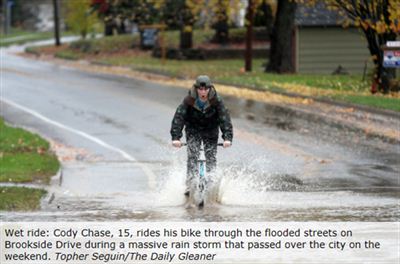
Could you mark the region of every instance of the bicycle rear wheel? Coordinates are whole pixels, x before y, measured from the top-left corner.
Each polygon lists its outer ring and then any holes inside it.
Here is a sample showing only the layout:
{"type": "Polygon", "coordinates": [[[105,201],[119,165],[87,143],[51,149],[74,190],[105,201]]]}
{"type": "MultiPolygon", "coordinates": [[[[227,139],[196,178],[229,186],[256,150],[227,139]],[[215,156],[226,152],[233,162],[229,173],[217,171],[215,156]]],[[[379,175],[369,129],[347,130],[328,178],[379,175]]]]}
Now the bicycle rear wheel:
{"type": "Polygon", "coordinates": [[[203,160],[199,160],[199,171],[198,176],[193,179],[191,185],[190,197],[194,204],[199,207],[203,207],[206,199],[207,188],[206,169],[205,163],[203,160]]]}

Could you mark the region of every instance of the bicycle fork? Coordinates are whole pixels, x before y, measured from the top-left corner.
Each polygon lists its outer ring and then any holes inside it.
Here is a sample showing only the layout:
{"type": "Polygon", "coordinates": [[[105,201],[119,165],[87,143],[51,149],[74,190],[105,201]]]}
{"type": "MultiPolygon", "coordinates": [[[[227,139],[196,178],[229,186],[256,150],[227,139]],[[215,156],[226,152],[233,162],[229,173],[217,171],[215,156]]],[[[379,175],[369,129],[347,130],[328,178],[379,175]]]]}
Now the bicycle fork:
{"type": "Polygon", "coordinates": [[[198,184],[197,188],[199,193],[198,192],[199,197],[198,202],[198,206],[200,207],[204,206],[204,202],[207,184],[206,171],[206,162],[203,145],[200,151],[200,157],[198,160],[198,164],[199,176],[197,184],[198,184]]]}

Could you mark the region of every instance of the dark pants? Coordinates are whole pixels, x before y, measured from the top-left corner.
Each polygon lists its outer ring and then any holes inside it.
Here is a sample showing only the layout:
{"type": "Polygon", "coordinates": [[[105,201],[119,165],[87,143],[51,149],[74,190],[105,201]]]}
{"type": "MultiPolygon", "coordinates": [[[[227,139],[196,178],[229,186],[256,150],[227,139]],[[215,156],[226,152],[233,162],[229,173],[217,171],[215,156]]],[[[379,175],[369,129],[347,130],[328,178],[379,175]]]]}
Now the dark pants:
{"type": "Polygon", "coordinates": [[[198,131],[194,131],[186,130],[187,152],[188,156],[187,163],[187,178],[186,182],[188,187],[192,179],[198,175],[198,165],[197,160],[198,160],[202,141],[206,160],[206,171],[208,175],[214,173],[216,168],[216,160],[218,137],[218,129],[212,129],[214,130],[198,131]]]}

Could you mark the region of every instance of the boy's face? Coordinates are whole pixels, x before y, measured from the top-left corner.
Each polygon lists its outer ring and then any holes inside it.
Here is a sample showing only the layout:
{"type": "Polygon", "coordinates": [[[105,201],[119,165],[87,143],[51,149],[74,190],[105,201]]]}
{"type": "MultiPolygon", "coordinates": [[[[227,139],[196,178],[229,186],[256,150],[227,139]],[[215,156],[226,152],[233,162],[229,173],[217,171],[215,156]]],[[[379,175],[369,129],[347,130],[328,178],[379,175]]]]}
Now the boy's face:
{"type": "Polygon", "coordinates": [[[197,88],[198,95],[200,99],[204,101],[208,99],[208,95],[210,88],[205,86],[201,86],[197,88]]]}

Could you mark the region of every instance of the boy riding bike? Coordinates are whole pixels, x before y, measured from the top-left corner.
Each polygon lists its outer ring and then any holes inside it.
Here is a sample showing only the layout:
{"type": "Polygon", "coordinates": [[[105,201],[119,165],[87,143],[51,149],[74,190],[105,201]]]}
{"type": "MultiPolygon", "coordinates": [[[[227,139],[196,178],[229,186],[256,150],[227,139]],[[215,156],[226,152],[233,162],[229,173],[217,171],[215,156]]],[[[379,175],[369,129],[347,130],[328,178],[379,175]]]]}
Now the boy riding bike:
{"type": "Polygon", "coordinates": [[[172,145],[178,148],[182,146],[181,140],[183,127],[185,127],[188,159],[187,160],[187,170],[186,187],[185,195],[189,196],[189,187],[192,180],[198,173],[197,161],[199,157],[200,147],[203,142],[206,164],[206,170],[208,175],[214,173],[216,168],[216,159],[219,130],[221,130],[222,134],[224,148],[230,147],[232,143],[233,133],[232,125],[229,113],[223,102],[222,98],[218,95],[214,86],[213,86],[209,77],[205,75],[198,76],[189,93],[178,107],[174,116],[171,127],[172,145]]]}

